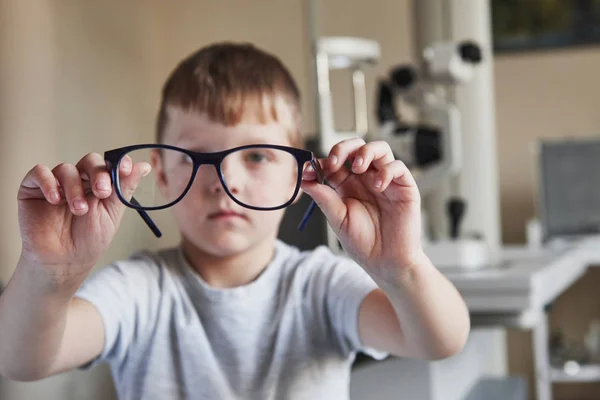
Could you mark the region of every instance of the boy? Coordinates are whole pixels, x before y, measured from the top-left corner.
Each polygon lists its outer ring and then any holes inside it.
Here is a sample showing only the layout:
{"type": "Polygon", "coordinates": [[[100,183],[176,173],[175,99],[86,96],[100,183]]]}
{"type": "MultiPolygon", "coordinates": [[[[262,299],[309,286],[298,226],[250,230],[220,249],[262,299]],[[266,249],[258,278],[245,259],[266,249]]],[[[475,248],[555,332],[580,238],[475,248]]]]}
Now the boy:
{"type": "MultiPolygon", "coordinates": [[[[284,209],[262,211],[240,206],[234,199],[273,199],[294,181],[281,169],[273,186],[273,175],[257,189],[254,172],[239,165],[259,166],[269,158],[257,153],[222,165],[223,180],[212,166],[199,166],[196,175],[182,176],[192,164],[154,151],[151,164],[126,158],[118,167],[118,184],[126,199],[118,199],[102,155],[88,153],[77,165],[61,164],[51,170],[39,164],[25,176],[18,197],[23,250],[14,275],[0,298],[0,373],[16,380],[35,380],[75,368],[88,368],[101,362],[109,362],[120,399],[166,399],[191,398],[214,399],[347,398],[351,361],[358,350],[380,359],[387,354],[428,359],[449,357],[462,349],[469,332],[469,313],[455,288],[440,274],[423,253],[420,242],[420,198],[414,179],[385,142],[366,143],[359,138],[337,143],[325,160],[318,160],[331,187],[316,182],[316,172],[310,167],[303,172],[301,187],[320,207],[353,261],[335,255],[323,246],[305,253],[276,239],[284,209]],[[90,270],[111,241],[131,197],[152,169],[162,196],[173,201],[189,183],[186,194],[170,207],[183,237],[179,247],[154,253],[142,252],[101,269],[88,278],[90,270]],[[350,169],[343,166],[348,159],[353,163],[350,169]]],[[[287,69],[274,57],[250,45],[224,43],[205,47],[180,63],[166,82],[157,124],[157,143],[207,154],[251,144],[266,144],[296,147],[301,146],[299,92],[287,69]]]]}

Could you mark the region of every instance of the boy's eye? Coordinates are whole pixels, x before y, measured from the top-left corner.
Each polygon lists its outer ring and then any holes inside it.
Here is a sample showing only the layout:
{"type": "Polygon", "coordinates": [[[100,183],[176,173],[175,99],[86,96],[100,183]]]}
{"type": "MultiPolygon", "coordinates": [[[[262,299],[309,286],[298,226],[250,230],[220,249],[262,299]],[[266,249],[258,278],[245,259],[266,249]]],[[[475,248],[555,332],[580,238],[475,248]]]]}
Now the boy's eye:
{"type": "Polygon", "coordinates": [[[266,155],[260,152],[254,151],[252,152],[248,152],[245,157],[246,160],[253,163],[258,163],[266,160],[266,155]]]}
{"type": "Polygon", "coordinates": [[[184,154],[180,154],[175,157],[172,158],[173,162],[172,166],[174,167],[181,166],[185,166],[192,165],[193,163],[191,159],[191,158],[184,154]]]}
{"type": "Polygon", "coordinates": [[[186,154],[182,152],[170,150],[164,150],[164,165],[166,171],[171,171],[177,168],[184,168],[188,169],[193,163],[192,159],[186,154]]]}
{"type": "Polygon", "coordinates": [[[184,164],[193,164],[193,162],[191,158],[186,154],[183,154],[182,152],[180,162],[184,164]]]}

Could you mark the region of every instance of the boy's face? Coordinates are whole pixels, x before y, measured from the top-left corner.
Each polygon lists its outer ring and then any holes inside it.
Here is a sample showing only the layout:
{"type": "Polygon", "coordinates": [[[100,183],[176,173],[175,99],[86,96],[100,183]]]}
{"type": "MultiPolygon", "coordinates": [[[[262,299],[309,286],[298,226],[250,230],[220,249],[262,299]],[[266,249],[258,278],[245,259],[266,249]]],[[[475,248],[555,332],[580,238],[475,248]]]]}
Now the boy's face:
{"type": "MultiPolygon", "coordinates": [[[[237,254],[267,240],[273,240],[277,234],[284,210],[266,211],[251,210],[235,203],[224,190],[214,165],[201,165],[190,190],[182,200],[171,208],[183,237],[203,252],[219,257],[225,257],[237,254]]],[[[274,144],[290,146],[290,140],[284,126],[276,122],[262,124],[249,118],[235,126],[228,127],[212,121],[205,115],[170,107],[168,111],[168,122],[164,130],[163,143],[199,152],[214,152],[250,144],[274,144]]],[[[293,156],[280,161],[277,169],[263,171],[258,179],[256,174],[246,172],[244,162],[260,162],[260,154],[241,154],[226,158],[222,166],[228,188],[238,200],[248,204],[285,203],[295,187],[297,178],[297,163],[293,156]],[[277,184],[261,184],[261,181],[277,184]]],[[[159,189],[164,197],[172,198],[175,193],[181,193],[189,179],[176,179],[178,169],[188,168],[192,166],[179,165],[180,161],[165,158],[155,161],[153,167],[157,177],[159,189]]]]}

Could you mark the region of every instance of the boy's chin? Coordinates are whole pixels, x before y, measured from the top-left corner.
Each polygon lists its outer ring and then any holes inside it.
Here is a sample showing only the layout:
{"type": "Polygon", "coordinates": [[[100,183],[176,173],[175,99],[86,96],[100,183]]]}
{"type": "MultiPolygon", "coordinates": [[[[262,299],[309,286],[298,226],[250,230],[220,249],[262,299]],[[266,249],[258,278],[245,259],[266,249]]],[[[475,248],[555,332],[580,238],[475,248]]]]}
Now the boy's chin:
{"type": "Polygon", "coordinates": [[[237,255],[246,251],[255,244],[245,235],[230,232],[228,233],[203,238],[202,245],[204,251],[215,257],[229,257],[237,255]]]}
{"type": "Polygon", "coordinates": [[[241,241],[235,242],[213,242],[208,245],[208,250],[212,255],[216,257],[225,258],[234,256],[238,255],[242,253],[248,249],[248,244],[241,241]]]}

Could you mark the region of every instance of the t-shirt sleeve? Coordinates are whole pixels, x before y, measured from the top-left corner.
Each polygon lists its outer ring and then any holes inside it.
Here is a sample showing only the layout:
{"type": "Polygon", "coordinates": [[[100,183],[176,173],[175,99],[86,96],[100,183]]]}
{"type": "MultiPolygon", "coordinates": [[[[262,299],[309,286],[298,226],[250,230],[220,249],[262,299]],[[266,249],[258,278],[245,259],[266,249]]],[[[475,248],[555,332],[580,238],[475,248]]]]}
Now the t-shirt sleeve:
{"type": "Polygon", "coordinates": [[[356,263],[349,258],[333,256],[333,260],[323,271],[322,278],[324,282],[325,293],[324,297],[325,307],[332,330],[332,334],[340,349],[345,356],[359,351],[379,360],[387,357],[388,353],[365,346],[361,341],[358,328],[358,318],[360,306],[366,296],[378,287],[371,277],[356,263]]]}
{"type": "Polygon", "coordinates": [[[105,331],[105,341],[103,349],[100,355],[86,364],[81,365],[78,369],[88,369],[100,363],[119,364],[123,362],[132,343],[144,340],[144,336],[148,331],[147,326],[152,314],[158,287],[158,267],[152,263],[149,257],[136,256],[127,260],[114,263],[100,268],[90,275],[76,293],[75,297],[88,301],[96,308],[102,319],[105,331]]]}

